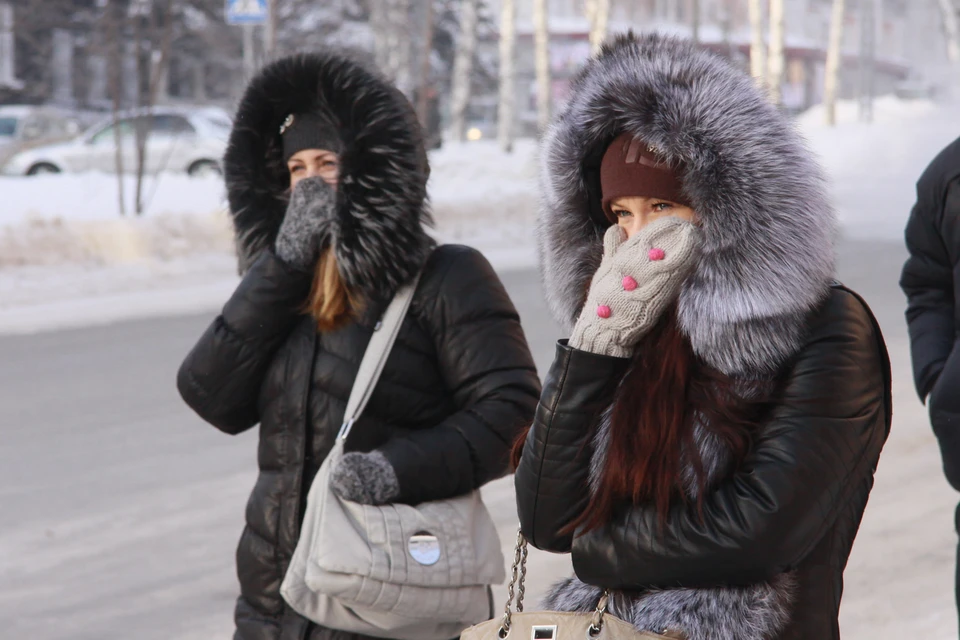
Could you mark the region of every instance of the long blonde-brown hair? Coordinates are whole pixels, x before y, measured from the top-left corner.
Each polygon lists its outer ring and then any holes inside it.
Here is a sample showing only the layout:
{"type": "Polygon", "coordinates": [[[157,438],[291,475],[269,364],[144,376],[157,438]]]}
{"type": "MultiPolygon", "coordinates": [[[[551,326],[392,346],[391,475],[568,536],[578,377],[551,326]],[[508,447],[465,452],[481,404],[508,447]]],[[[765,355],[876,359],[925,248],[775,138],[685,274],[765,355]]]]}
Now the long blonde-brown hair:
{"type": "Polygon", "coordinates": [[[362,301],[345,286],[339,271],[335,254],[332,248],[327,248],[322,253],[315,270],[311,291],[306,304],[306,311],[311,314],[317,323],[318,330],[322,332],[334,330],[349,322],[361,309],[362,301]]]}

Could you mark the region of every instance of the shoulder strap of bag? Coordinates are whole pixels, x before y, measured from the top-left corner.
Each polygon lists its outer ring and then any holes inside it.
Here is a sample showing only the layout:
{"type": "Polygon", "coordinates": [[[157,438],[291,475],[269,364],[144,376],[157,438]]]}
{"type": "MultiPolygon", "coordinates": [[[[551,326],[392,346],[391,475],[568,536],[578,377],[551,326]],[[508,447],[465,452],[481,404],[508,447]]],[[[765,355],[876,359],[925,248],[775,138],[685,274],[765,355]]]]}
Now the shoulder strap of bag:
{"type": "Polygon", "coordinates": [[[419,271],[411,282],[397,291],[374,330],[363,357],[349,397],[343,423],[337,438],[345,440],[353,426],[364,410],[371,396],[394,344],[411,303],[421,275],[419,271]]]}

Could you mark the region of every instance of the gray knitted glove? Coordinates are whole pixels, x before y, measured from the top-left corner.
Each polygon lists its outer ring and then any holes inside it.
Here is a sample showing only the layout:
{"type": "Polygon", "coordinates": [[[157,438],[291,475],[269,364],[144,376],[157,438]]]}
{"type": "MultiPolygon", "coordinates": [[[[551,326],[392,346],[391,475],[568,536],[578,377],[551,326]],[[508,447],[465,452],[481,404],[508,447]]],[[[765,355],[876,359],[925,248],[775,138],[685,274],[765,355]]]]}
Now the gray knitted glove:
{"type": "Polygon", "coordinates": [[[626,241],[624,233],[617,224],[608,229],[604,238],[604,252],[600,266],[593,278],[586,302],[569,342],[571,347],[599,354],[620,357],[629,357],[638,341],[656,324],[666,308],[678,297],[682,284],[692,269],[699,253],[701,231],[694,224],[672,217],[655,221],[626,241]]]}
{"type": "Polygon", "coordinates": [[[300,181],[293,190],[275,244],[275,253],[284,263],[303,271],[311,271],[319,258],[322,246],[328,235],[333,216],[336,199],[335,189],[319,177],[312,177],[300,181]]]}
{"type": "Polygon", "coordinates": [[[368,453],[351,452],[344,455],[333,470],[330,477],[330,488],[342,499],[363,504],[376,505],[386,504],[396,500],[400,492],[399,482],[392,466],[381,452],[375,450],[368,453]]]}

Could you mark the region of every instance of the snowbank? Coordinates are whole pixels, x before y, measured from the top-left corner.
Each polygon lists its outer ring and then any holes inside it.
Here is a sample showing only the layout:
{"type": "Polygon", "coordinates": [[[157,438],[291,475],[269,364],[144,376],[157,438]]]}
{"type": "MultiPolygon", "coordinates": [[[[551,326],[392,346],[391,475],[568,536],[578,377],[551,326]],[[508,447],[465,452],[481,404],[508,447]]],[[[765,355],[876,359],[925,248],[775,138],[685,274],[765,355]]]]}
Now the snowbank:
{"type": "Polygon", "coordinates": [[[858,106],[854,100],[838,103],[838,126],[830,128],[824,125],[824,108],[816,107],[798,117],[797,126],[818,155],[829,178],[843,233],[849,237],[900,240],[915,197],[915,183],[925,168],[938,152],[960,135],[960,105],[938,105],[927,100],[912,101],[886,97],[876,100],[874,108],[874,122],[870,124],[857,122],[858,106]]]}
{"type": "MultiPolygon", "coordinates": [[[[4,203],[0,213],[0,267],[65,264],[109,265],[149,260],[163,261],[198,253],[232,250],[232,235],[222,180],[215,178],[196,179],[166,174],[146,180],[144,191],[145,210],[142,216],[120,215],[117,180],[106,174],[84,174],[0,179],[0,194],[4,203]]],[[[536,209],[535,159],[536,145],[532,140],[519,141],[513,154],[505,155],[491,142],[450,144],[430,156],[433,168],[429,187],[440,240],[465,243],[484,249],[515,250],[527,245],[536,209]]],[[[132,200],[133,180],[124,181],[126,200],[132,200]]]]}
{"type": "MultiPolygon", "coordinates": [[[[164,175],[147,181],[144,200],[147,205],[143,216],[119,216],[117,180],[109,175],[91,174],[0,179],[0,333],[35,331],[171,313],[212,311],[220,306],[237,283],[232,231],[221,180],[164,175]]],[[[536,262],[532,231],[536,216],[536,144],[532,141],[520,141],[512,155],[502,154],[492,142],[451,144],[431,154],[432,173],[429,185],[439,241],[472,245],[483,251],[499,270],[528,267],[536,262]]],[[[127,197],[132,194],[132,181],[125,184],[127,197]]]]}

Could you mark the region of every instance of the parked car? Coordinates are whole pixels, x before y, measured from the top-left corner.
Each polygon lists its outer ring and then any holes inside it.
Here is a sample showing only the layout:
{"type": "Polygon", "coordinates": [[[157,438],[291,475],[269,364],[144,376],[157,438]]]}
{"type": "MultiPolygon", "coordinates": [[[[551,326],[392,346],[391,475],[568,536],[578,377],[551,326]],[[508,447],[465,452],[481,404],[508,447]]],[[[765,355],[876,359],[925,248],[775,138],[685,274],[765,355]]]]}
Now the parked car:
{"type": "Polygon", "coordinates": [[[82,135],[68,142],[40,146],[17,153],[2,166],[3,175],[22,176],[67,172],[74,173],[90,171],[116,172],[117,168],[117,140],[119,135],[120,159],[124,173],[135,172],[137,163],[136,136],[137,126],[147,131],[144,168],[147,175],[165,171],[184,172],[192,176],[221,173],[220,160],[225,150],[230,128],[230,118],[222,110],[214,108],[154,108],[148,112],[142,111],[122,112],[116,120],[112,118],[92,127],[82,135]]]}
{"type": "Polygon", "coordinates": [[[24,105],[2,105],[0,109],[0,164],[17,152],[41,145],[70,139],[77,136],[83,128],[80,114],[55,107],[24,105]]]}

